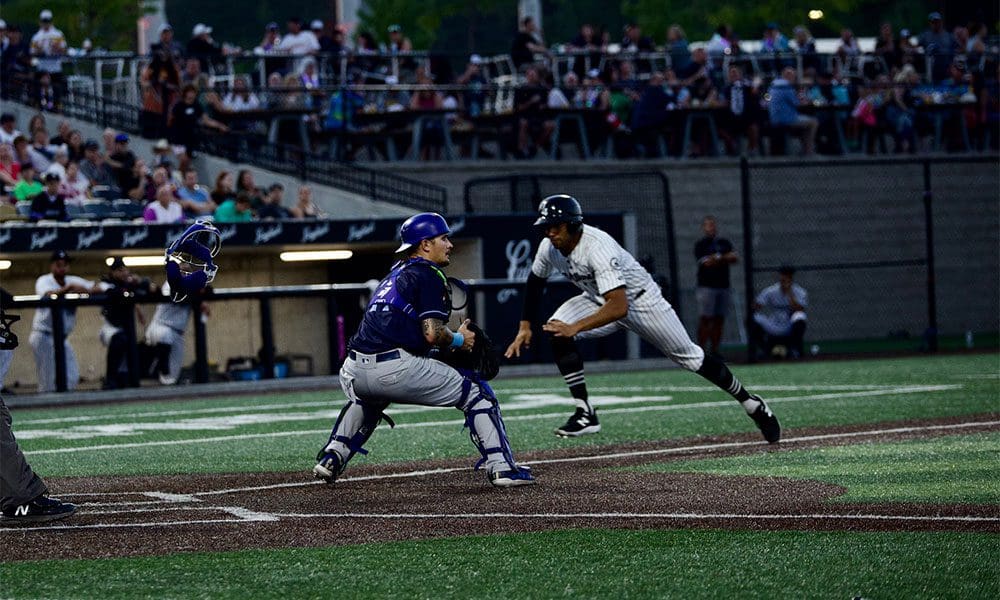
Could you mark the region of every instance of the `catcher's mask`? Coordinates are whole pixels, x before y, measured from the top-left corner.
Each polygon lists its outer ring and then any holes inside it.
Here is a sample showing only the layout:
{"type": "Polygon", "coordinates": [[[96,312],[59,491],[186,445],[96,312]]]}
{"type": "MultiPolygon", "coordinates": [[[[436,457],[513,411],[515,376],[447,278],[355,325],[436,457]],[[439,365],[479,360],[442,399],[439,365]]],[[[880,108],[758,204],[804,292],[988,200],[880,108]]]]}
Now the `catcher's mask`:
{"type": "Polygon", "coordinates": [[[212,223],[205,221],[198,221],[189,228],[166,248],[166,271],[174,302],[181,302],[190,294],[197,293],[213,281],[218,269],[213,260],[221,249],[221,237],[219,231],[212,223]]]}

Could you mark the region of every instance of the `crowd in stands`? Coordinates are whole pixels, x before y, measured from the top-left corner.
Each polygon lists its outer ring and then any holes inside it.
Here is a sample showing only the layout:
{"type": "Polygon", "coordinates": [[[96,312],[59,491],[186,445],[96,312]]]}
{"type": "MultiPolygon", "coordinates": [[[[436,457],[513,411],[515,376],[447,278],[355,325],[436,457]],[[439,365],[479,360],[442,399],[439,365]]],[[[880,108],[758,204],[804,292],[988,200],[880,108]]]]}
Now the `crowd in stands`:
{"type": "MultiPolygon", "coordinates": [[[[527,158],[547,149],[557,126],[556,111],[583,111],[589,144],[615,157],[700,156],[718,146],[731,155],[762,153],[766,137],[769,152],[778,154],[788,138],[798,138],[802,154],[874,151],[889,138],[894,152],[986,149],[998,145],[1000,118],[997,48],[985,25],[974,23],[946,28],[941,14],[934,12],[922,33],[881,24],[872,52],[863,52],[852,30],[843,29],[834,53],[821,55],[807,27],[797,24],[788,37],[777,22],[764,25],[759,41],[747,45],[728,25],[720,25],[708,41],[690,42],[680,24],[670,25],[660,44],[635,23],[628,25],[619,41],[603,28],[584,23],[570,42],[549,46],[531,17],[522,19],[511,43],[510,61],[517,71],[511,83],[500,83],[482,56],[470,55],[464,70],[455,75],[448,60],[418,60],[401,26],[392,24],[379,42],[373,33],[359,30],[349,43],[345,28],[314,19],[307,30],[301,18],[288,18],[283,34],[277,22],[267,23],[260,44],[250,52],[265,62],[266,81],[238,74],[224,88],[214,84],[211,74],[222,59],[244,51],[212,39],[213,27],[197,23],[186,46],[176,41],[171,25],[163,25],[140,77],[140,127],[144,138],[166,138],[185,168],[205,131],[257,135],[265,133],[260,111],[301,111],[294,121],[282,123],[279,141],[298,144],[300,124],[313,134],[313,151],[328,138],[366,132],[378,127],[356,122],[362,113],[450,110],[446,126],[458,131],[476,130],[487,111],[511,116],[499,126],[501,145],[514,157],[527,158]],[[402,53],[408,57],[390,71],[379,60],[402,53]],[[690,119],[693,110],[710,115],[710,119],[690,119]],[[504,93],[506,84],[515,86],[508,98],[504,93]]],[[[28,49],[6,51],[20,44],[12,28],[4,33],[4,78],[17,78],[25,56],[39,59],[33,101],[43,111],[59,104],[47,91],[66,43],[53,27],[51,11],[43,11],[40,28],[28,49]]],[[[439,158],[444,138],[440,121],[425,121],[420,158],[439,158]]],[[[28,145],[46,144],[32,135],[28,145]]]]}
{"type": "Polygon", "coordinates": [[[272,219],[313,219],[325,216],[312,200],[312,189],[307,185],[300,185],[295,204],[285,205],[283,184],[275,182],[266,187],[258,186],[250,170],[241,170],[235,175],[228,171],[219,171],[211,188],[201,185],[197,171],[191,165],[180,167],[184,152],[163,139],[156,141],[151,156],[138,156],[131,150],[129,134],[106,128],[101,140],[85,139],[64,120],[58,123],[56,135],[50,138],[46,116],[40,112],[33,116],[22,133],[13,114],[5,113],[0,116],[0,207],[7,207],[0,215],[3,219],[22,218],[32,221],[67,221],[73,218],[97,219],[108,217],[140,220],[158,223],[172,223],[200,219],[222,222],[243,222],[272,219]]]}

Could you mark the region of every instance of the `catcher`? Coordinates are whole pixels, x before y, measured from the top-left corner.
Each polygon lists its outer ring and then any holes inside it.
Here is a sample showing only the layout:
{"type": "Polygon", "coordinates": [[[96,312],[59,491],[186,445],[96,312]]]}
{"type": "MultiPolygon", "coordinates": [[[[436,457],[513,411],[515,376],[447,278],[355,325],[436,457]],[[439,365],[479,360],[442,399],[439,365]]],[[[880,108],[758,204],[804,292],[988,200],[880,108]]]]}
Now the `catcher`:
{"type": "Polygon", "coordinates": [[[475,469],[484,466],[490,483],[498,488],[533,484],[535,480],[528,469],[517,465],[508,441],[497,399],[487,381],[498,373],[498,361],[485,334],[466,319],[456,332],[446,326],[452,311],[451,286],[458,281],[449,279],[440,268],[449,265],[452,246],[446,219],[435,213],[420,213],[406,220],[400,228],[401,245],[395,252],[407,252],[375,289],[357,333],[351,338],[346,359],[340,372],[340,381],[348,401],[337,418],[328,441],[320,451],[313,471],[316,477],[333,484],[355,453],[367,454],[363,446],[383,418],[392,426],[393,422],[383,413],[391,402],[456,408],[464,412],[471,439],[482,456],[475,469]]]}

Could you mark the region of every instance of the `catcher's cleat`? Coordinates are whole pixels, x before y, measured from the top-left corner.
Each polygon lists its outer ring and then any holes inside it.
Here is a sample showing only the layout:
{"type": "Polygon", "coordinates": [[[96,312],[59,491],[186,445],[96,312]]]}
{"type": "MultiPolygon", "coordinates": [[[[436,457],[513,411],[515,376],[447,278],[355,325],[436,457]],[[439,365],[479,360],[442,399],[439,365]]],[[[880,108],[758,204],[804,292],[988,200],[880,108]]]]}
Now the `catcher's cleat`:
{"type": "Polygon", "coordinates": [[[577,408],[575,412],[564,425],[554,431],[556,435],[562,437],[576,437],[588,434],[594,434],[599,432],[601,427],[596,416],[596,410],[590,414],[584,408],[577,408]]]}
{"type": "Polygon", "coordinates": [[[536,484],[536,482],[528,467],[519,467],[512,470],[501,471],[497,471],[490,473],[489,480],[493,486],[502,488],[523,486],[536,484]]]}
{"type": "Polygon", "coordinates": [[[758,396],[752,394],[751,398],[761,403],[754,412],[749,415],[753,420],[762,433],[766,441],[773,444],[779,442],[781,434],[781,429],[777,418],[763,400],[758,396]]]}
{"type": "Polygon", "coordinates": [[[70,516],[75,513],[77,508],[74,504],[43,496],[39,496],[24,504],[3,509],[0,520],[6,525],[26,524],[59,520],[70,516]]]}
{"type": "Polygon", "coordinates": [[[318,458],[318,462],[313,469],[314,476],[332,485],[343,471],[345,466],[338,455],[332,452],[323,452],[318,458]]]}

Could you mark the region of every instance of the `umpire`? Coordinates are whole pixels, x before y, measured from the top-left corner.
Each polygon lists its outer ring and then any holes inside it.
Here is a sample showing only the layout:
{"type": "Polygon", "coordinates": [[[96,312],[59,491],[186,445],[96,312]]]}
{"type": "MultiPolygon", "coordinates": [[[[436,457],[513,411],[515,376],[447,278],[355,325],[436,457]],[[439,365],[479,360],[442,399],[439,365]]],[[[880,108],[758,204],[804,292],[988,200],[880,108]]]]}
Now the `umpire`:
{"type": "Polygon", "coordinates": [[[403,222],[400,230],[401,244],[396,252],[407,252],[375,289],[358,331],[350,340],[348,354],[340,373],[340,382],[349,401],[339,414],[328,441],[320,451],[313,471],[316,477],[333,484],[355,452],[366,453],[363,446],[383,418],[392,423],[383,413],[391,402],[456,408],[462,411],[473,442],[483,457],[476,466],[485,465],[490,483],[498,488],[533,484],[534,480],[529,470],[516,464],[506,434],[496,397],[486,380],[491,376],[456,368],[430,356],[455,352],[470,353],[478,337],[468,319],[454,332],[447,325],[452,309],[450,282],[441,268],[449,264],[453,245],[449,238],[450,230],[444,218],[437,213],[420,213],[403,222]]]}

